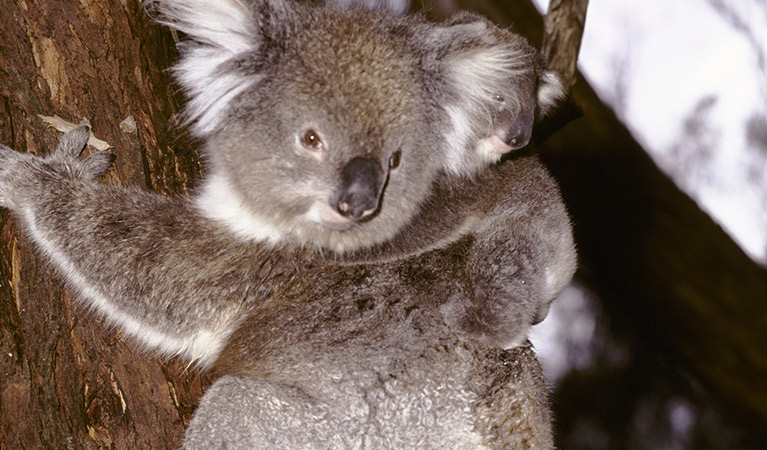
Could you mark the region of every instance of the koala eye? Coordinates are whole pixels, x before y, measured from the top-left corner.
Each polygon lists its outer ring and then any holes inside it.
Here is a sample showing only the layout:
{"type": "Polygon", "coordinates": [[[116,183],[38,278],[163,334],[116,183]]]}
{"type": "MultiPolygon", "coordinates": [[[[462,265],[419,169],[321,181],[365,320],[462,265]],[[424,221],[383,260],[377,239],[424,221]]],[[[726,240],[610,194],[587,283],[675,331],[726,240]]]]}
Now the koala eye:
{"type": "Polygon", "coordinates": [[[500,103],[501,103],[505,102],[505,98],[501,95],[499,94],[495,94],[493,97],[494,100],[500,103]]]}
{"type": "Polygon", "coordinates": [[[310,129],[306,131],[301,139],[302,145],[308,149],[313,150],[321,150],[324,146],[324,144],[318,133],[314,129],[310,129]]]}
{"type": "Polygon", "coordinates": [[[392,155],[389,160],[389,169],[393,169],[399,166],[401,159],[401,150],[396,150],[392,155]]]}

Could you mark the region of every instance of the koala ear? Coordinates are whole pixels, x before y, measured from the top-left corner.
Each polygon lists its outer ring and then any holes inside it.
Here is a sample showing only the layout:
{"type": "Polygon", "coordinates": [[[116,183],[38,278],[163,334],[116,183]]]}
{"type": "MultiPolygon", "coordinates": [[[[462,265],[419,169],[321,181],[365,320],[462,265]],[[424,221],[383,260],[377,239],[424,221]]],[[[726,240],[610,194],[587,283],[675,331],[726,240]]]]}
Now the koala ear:
{"type": "Polygon", "coordinates": [[[181,58],[173,68],[174,76],[188,96],[184,120],[196,136],[203,137],[216,130],[225,116],[224,112],[233,98],[260,80],[258,72],[243,70],[249,65],[241,63],[247,59],[252,67],[258,66],[258,59],[264,44],[264,37],[270,22],[282,19],[284,23],[289,23],[285,16],[289,13],[289,5],[284,0],[266,0],[255,2],[243,0],[147,0],[144,5],[151,16],[160,23],[184,33],[189,40],[179,45],[181,58]]]}
{"type": "Polygon", "coordinates": [[[448,83],[457,89],[463,100],[472,99],[483,104],[491,103],[494,95],[501,93],[514,77],[525,76],[532,66],[532,51],[521,36],[508,33],[508,36],[485,18],[469,14],[460,14],[435,32],[440,35],[436,40],[446,43],[443,60],[448,83]]]}
{"type": "Polygon", "coordinates": [[[557,73],[546,69],[546,64],[541,55],[530,46],[524,38],[510,31],[498,27],[484,17],[471,13],[461,13],[449,19],[437,33],[441,34],[434,41],[450,43],[446,51],[449,77],[464,88],[473,85],[480,99],[486,99],[485,93],[497,94],[505,91],[504,87],[512,82],[513,78],[518,76],[537,77],[537,101],[540,115],[547,113],[567,94],[557,73]]]}
{"type": "Polygon", "coordinates": [[[245,1],[239,0],[147,0],[144,4],[147,11],[158,22],[182,32],[196,42],[205,46],[216,48],[225,53],[236,54],[254,49],[257,45],[256,40],[257,32],[256,25],[251,8],[245,1]]]}
{"type": "Polygon", "coordinates": [[[537,98],[539,110],[539,116],[543,117],[553,110],[556,105],[565,98],[567,93],[565,88],[561,81],[559,76],[556,72],[549,70],[543,70],[540,77],[537,94],[537,98]]]}

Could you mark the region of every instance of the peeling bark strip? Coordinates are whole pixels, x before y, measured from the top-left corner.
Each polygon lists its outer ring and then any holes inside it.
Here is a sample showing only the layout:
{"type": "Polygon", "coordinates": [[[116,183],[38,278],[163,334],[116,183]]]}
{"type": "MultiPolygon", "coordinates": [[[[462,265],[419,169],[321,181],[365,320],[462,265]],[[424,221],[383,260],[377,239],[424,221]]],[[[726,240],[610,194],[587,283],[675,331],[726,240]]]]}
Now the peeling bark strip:
{"type": "MultiPolygon", "coordinates": [[[[171,125],[180,104],[166,70],[177,55],[169,32],[149,23],[137,0],[117,2],[110,0],[15,0],[4,3],[0,21],[0,142],[18,150],[42,153],[54,149],[59,135],[37,115],[56,116],[71,124],[88,117],[97,135],[112,147],[119,160],[107,176],[109,183],[142,186],[162,193],[184,192],[201,171],[192,145],[171,125]]],[[[106,448],[127,449],[171,449],[179,447],[181,435],[207,382],[175,362],[163,363],[135,347],[71,301],[60,280],[41,259],[19,231],[7,211],[0,212],[0,450],[21,448],[84,449],[106,448]]],[[[491,9],[486,15],[498,18],[491,9]]],[[[523,25],[528,18],[518,18],[523,25]]]]}
{"type": "MultiPolygon", "coordinates": [[[[90,121],[84,117],[78,124],[68,122],[57,116],[45,116],[38,113],[38,117],[53,128],[62,133],[65,133],[81,125],[85,125],[91,127],[90,121]]],[[[87,145],[91,146],[98,150],[107,150],[113,147],[108,143],[95,137],[95,136],[91,130],[87,145]]]]}

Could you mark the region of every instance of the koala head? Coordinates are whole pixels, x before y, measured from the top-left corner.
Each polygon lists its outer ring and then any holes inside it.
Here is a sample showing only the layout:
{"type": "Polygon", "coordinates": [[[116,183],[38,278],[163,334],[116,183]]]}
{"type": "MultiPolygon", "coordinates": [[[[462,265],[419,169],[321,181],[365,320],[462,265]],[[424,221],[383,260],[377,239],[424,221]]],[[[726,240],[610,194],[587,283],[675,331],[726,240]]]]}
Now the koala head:
{"type": "Polygon", "coordinates": [[[444,103],[452,124],[447,152],[443,159],[445,168],[450,172],[459,175],[472,175],[491,164],[499,161],[503,155],[511,151],[527,146],[532,136],[533,123],[553,110],[555,106],[565,95],[565,89],[556,73],[546,69],[542,56],[521,36],[495,25],[483,17],[470,13],[461,13],[443,24],[446,34],[451,36],[451,45],[460,50],[453,53],[460,56],[447,65],[453,83],[448,90],[453,96],[444,103]],[[466,58],[465,54],[473,54],[474,58],[466,58]]]}
{"type": "Polygon", "coordinates": [[[180,45],[181,57],[173,72],[189,98],[185,116],[193,133],[203,140],[210,171],[197,203],[204,215],[222,222],[239,236],[275,244],[291,243],[344,252],[382,243],[406,226],[430,191],[435,175],[444,170],[458,174],[472,173],[498,159],[485,155],[486,140],[494,152],[502,154],[529,138],[527,113],[534,110],[540,77],[528,52],[535,52],[483,19],[468,16],[452,23],[432,24],[418,17],[397,17],[382,13],[278,0],[150,0],[149,8],[159,12],[160,21],[183,32],[190,40],[180,45]]]}

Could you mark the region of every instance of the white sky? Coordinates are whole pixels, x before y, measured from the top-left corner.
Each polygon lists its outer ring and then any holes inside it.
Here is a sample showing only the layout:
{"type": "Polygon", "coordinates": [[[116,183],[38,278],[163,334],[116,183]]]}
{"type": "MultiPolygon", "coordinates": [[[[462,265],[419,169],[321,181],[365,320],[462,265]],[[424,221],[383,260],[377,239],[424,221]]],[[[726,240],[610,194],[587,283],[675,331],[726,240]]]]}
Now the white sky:
{"type": "MultiPolygon", "coordinates": [[[[580,69],[603,99],[611,104],[659,166],[672,176],[755,260],[767,265],[767,156],[747,147],[745,136],[745,121],[756,111],[767,112],[767,74],[759,70],[758,53],[745,35],[738,32],[705,0],[590,0],[580,59],[580,69]],[[718,98],[707,113],[711,126],[706,135],[716,148],[711,156],[694,164],[696,145],[682,147],[689,153],[682,158],[672,151],[682,143],[684,121],[702,98],[713,95],[718,98]],[[763,167],[764,176],[752,176],[763,167]]],[[[750,28],[763,53],[767,51],[767,0],[723,0],[750,28]]],[[[547,0],[536,0],[540,8],[547,0]]]]}

